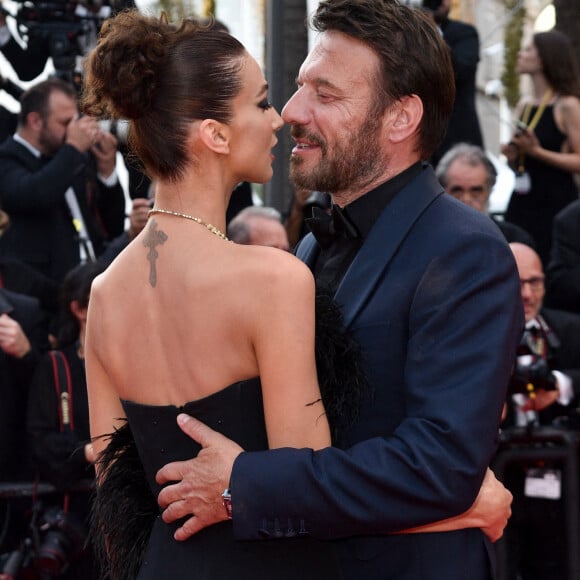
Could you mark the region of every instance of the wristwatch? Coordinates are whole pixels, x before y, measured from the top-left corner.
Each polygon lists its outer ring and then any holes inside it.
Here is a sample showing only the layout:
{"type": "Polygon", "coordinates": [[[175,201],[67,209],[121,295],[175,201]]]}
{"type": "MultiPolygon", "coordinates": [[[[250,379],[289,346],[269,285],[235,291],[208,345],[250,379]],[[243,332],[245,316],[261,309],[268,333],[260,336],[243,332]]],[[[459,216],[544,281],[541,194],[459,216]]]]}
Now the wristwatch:
{"type": "Polygon", "coordinates": [[[224,507],[225,508],[228,519],[232,519],[232,500],[230,488],[226,488],[222,494],[222,498],[224,507]]]}

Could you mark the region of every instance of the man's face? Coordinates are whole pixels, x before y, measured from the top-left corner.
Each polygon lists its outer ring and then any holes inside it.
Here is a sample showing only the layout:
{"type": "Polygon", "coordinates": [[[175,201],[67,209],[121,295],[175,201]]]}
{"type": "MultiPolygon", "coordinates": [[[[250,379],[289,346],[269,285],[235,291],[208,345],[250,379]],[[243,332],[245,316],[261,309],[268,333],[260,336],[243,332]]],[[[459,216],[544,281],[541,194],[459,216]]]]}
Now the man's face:
{"type": "Polygon", "coordinates": [[[287,251],[289,250],[289,243],[286,231],[282,224],[272,219],[261,218],[257,217],[252,220],[251,225],[251,244],[272,247],[287,251]]]}
{"type": "Polygon", "coordinates": [[[41,130],[38,138],[40,151],[45,155],[50,156],[54,155],[65,142],[67,129],[70,122],[78,115],[78,111],[75,99],[71,98],[65,94],[59,91],[53,91],[50,96],[48,101],[49,105],[47,116],[43,121],[41,130]]]}
{"type": "Polygon", "coordinates": [[[448,169],[446,177],[446,188],[447,193],[476,210],[482,213],[487,213],[490,193],[488,189],[486,167],[482,164],[473,166],[458,158],[451,163],[448,169]]]}
{"type": "Polygon", "coordinates": [[[535,251],[528,247],[521,244],[513,244],[512,248],[518,269],[521,287],[521,293],[524,307],[525,319],[527,323],[538,315],[542,307],[543,299],[545,293],[544,280],[544,274],[541,262],[535,251]]]}
{"type": "Polygon", "coordinates": [[[358,192],[378,178],[384,170],[384,157],[381,153],[380,133],[382,126],[382,115],[372,112],[372,108],[379,58],[370,48],[341,32],[331,31],[320,34],[316,45],[301,67],[298,79],[298,88],[282,111],[283,120],[292,125],[291,134],[297,144],[292,151],[290,172],[291,178],[297,187],[311,191],[322,191],[334,194],[340,192],[358,192]]]}

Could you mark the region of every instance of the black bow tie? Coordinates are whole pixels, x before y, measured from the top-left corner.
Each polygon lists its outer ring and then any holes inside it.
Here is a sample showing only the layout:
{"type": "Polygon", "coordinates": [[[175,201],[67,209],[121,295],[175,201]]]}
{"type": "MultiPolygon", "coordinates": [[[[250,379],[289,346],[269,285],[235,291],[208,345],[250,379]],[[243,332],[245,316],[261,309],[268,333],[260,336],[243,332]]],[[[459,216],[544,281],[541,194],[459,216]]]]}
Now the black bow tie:
{"type": "Polygon", "coordinates": [[[330,215],[319,207],[313,207],[312,212],[312,218],[307,218],[305,221],[321,247],[325,248],[331,245],[333,241],[342,235],[350,239],[360,238],[360,234],[355,226],[349,219],[342,209],[333,204],[330,215]]]}

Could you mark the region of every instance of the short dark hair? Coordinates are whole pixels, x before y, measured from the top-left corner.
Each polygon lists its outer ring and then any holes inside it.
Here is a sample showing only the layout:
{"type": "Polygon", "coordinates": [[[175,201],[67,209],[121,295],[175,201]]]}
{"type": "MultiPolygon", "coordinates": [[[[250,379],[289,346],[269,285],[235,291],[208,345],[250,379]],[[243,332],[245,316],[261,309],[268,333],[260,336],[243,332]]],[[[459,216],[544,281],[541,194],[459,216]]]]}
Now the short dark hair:
{"type": "Polygon", "coordinates": [[[312,29],[321,32],[331,30],[339,31],[364,43],[378,55],[381,63],[381,70],[377,71],[377,95],[374,109],[381,113],[392,103],[404,97],[415,94],[423,101],[424,113],[420,128],[418,149],[423,159],[429,159],[443,139],[452,110],[455,96],[454,73],[449,49],[432,19],[420,9],[414,9],[395,0],[322,0],[312,19],[312,29]]]}
{"type": "Polygon", "coordinates": [[[225,123],[230,121],[232,113],[232,101],[241,89],[241,71],[245,49],[241,43],[219,27],[210,24],[202,26],[197,20],[185,20],[178,26],[169,24],[164,17],[160,19],[143,15],[137,9],[119,13],[104,24],[96,47],[89,56],[86,68],[83,107],[90,115],[129,119],[128,137],[130,144],[151,178],[160,177],[175,181],[183,174],[188,160],[186,142],[190,121],[210,118],[225,123]]]}
{"type": "Polygon", "coordinates": [[[46,119],[49,113],[49,99],[53,92],[61,92],[72,99],[77,100],[77,93],[74,86],[57,77],[52,77],[29,87],[20,98],[20,110],[18,116],[18,123],[19,127],[25,126],[27,122],[28,113],[35,112],[39,113],[42,119],[46,119]]]}

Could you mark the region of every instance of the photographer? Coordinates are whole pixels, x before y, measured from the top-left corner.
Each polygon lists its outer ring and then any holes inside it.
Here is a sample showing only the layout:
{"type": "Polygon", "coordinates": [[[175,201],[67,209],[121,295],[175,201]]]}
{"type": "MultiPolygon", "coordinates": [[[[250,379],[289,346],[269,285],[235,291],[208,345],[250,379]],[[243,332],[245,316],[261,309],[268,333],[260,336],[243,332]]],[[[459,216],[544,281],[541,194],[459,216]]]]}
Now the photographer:
{"type": "Polygon", "coordinates": [[[96,120],[87,116],[79,117],[76,94],[72,86],[57,78],[52,78],[32,86],[22,96],[18,132],[0,146],[0,201],[4,210],[10,215],[11,225],[2,238],[1,251],[3,256],[21,260],[59,283],[68,271],[80,263],[94,260],[103,252],[106,242],[123,233],[125,214],[125,195],[116,173],[117,140],[111,133],[101,131],[96,120]]]}
{"type": "MultiPolygon", "coordinates": [[[[43,550],[42,545],[37,549],[36,560],[44,570],[56,570],[61,578],[90,580],[97,577],[95,564],[90,547],[81,552],[86,535],[86,525],[89,515],[90,485],[94,478],[94,457],[89,430],[88,407],[84,360],[84,343],[87,311],[92,281],[105,267],[99,263],[89,263],[74,268],[64,279],[61,296],[61,305],[63,318],[58,339],[58,349],[45,355],[39,364],[32,380],[28,405],[27,428],[36,469],[41,481],[51,483],[61,492],[57,497],[53,497],[51,513],[66,519],[66,527],[54,541],[53,550],[43,550]],[[80,491],[73,491],[80,485],[80,491]]],[[[45,508],[52,503],[45,501],[45,508]]]]}
{"type": "Polygon", "coordinates": [[[543,308],[543,299],[545,292],[544,282],[545,278],[541,262],[536,252],[530,246],[513,242],[510,246],[514,254],[520,275],[522,298],[524,305],[526,327],[519,350],[519,355],[511,381],[510,390],[513,395],[511,403],[513,407],[506,424],[525,426],[531,423],[537,425],[549,425],[574,413],[580,389],[580,316],[561,311],[543,308]],[[528,385],[533,385],[533,389],[528,391],[528,385]]]}
{"type": "MultiPolygon", "coordinates": [[[[508,432],[511,425],[527,427],[533,439],[534,429],[549,426],[565,429],[577,429],[579,416],[577,407],[580,390],[580,316],[561,311],[543,308],[544,286],[544,274],[541,261],[537,253],[527,245],[515,243],[510,245],[518,267],[525,313],[526,327],[511,380],[507,416],[501,428],[508,432]]],[[[508,549],[509,579],[535,580],[568,577],[566,571],[566,549],[577,549],[577,546],[566,546],[564,524],[566,517],[562,496],[564,475],[561,461],[543,459],[510,464],[505,475],[504,483],[513,494],[512,515],[504,540],[508,549]]]]}

